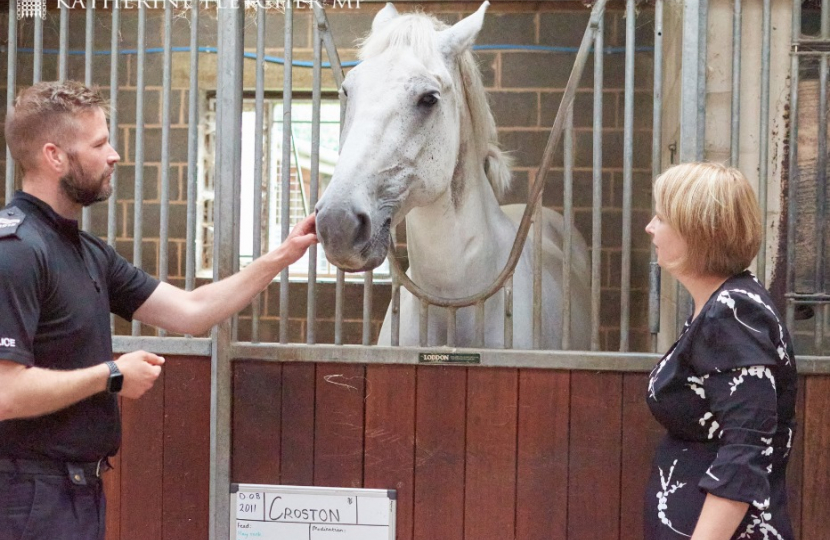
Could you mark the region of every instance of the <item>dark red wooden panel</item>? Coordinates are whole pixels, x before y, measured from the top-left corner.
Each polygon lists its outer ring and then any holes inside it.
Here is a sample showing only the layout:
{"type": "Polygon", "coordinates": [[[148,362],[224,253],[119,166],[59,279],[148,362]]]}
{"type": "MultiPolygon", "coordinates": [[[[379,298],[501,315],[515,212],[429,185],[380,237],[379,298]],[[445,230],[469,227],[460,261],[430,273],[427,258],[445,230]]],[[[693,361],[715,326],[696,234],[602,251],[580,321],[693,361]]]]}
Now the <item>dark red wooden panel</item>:
{"type": "Polygon", "coordinates": [[[314,484],[318,486],[343,487],[363,487],[363,451],[365,367],[341,364],[319,364],[317,368],[316,384],[315,433],[314,460],[314,484]]]}
{"type": "Polygon", "coordinates": [[[795,539],[802,538],[801,532],[802,510],[802,493],[804,481],[804,445],[805,391],[806,377],[800,376],[798,383],[798,392],[796,404],[796,434],[794,439],[787,471],[787,481],[789,505],[789,511],[792,522],[795,539]]]}
{"type": "MultiPolygon", "coordinates": [[[[121,485],[120,540],[158,540],[162,539],[163,469],[163,449],[164,444],[163,431],[165,380],[168,366],[165,366],[152,389],[138,400],[122,399],[122,418],[123,434],[121,456],[121,485]]],[[[171,366],[175,360],[170,359],[171,366]]]]}
{"type": "Polygon", "coordinates": [[[570,373],[550,370],[522,370],[519,375],[517,484],[516,507],[516,540],[557,540],[566,538],[568,476],[570,373]]]}
{"type": "Polygon", "coordinates": [[[806,378],[805,396],[804,443],[805,444],[803,489],[802,494],[802,537],[806,540],[825,538],[830,530],[830,476],[830,451],[830,421],[830,376],[811,376],[806,378]]]}
{"type": "Polygon", "coordinates": [[[411,540],[413,532],[413,504],[415,425],[415,396],[416,368],[412,366],[392,365],[377,366],[370,365],[366,367],[366,415],[364,465],[364,488],[396,489],[397,493],[396,514],[396,540],[411,540]]]}
{"type": "Polygon", "coordinates": [[[307,363],[287,363],[282,366],[281,410],[282,416],[281,441],[281,484],[308,486],[313,485],[314,461],[314,419],[315,397],[315,364],[307,363]]]}
{"type": "Polygon", "coordinates": [[[415,461],[414,540],[462,540],[464,535],[465,435],[467,369],[459,367],[429,367],[418,367],[416,402],[416,456],[415,461]]]}
{"type": "Polygon", "coordinates": [[[232,457],[232,482],[241,483],[280,484],[281,407],[282,365],[278,363],[251,361],[233,361],[233,376],[232,457]]]}
{"type": "Polygon", "coordinates": [[[568,511],[568,537],[573,539],[592,538],[611,540],[619,539],[620,502],[622,373],[598,373],[574,371],[571,376],[571,430],[568,511]]]}
{"type": "MultiPolygon", "coordinates": [[[[120,536],[121,483],[121,455],[120,453],[110,458],[110,463],[114,467],[103,476],[103,483],[106,499],[107,508],[106,511],[106,540],[118,540],[120,536]]],[[[119,397],[119,406],[122,406],[123,398],[119,397]]]]}
{"type": "Polygon", "coordinates": [[[182,357],[168,358],[165,367],[164,403],[163,502],[163,539],[175,540],[186,538],[206,538],[208,534],[209,510],[211,367],[210,360],[206,358],[182,357]]]}
{"type": "Polygon", "coordinates": [[[644,493],[655,449],[665,432],[661,425],[653,418],[646,403],[646,395],[648,384],[648,374],[624,374],[623,379],[622,444],[622,463],[620,509],[620,538],[624,540],[640,540],[643,536],[643,515],[644,493]]]}
{"type": "Polygon", "coordinates": [[[514,537],[514,516],[516,485],[516,442],[518,369],[485,368],[468,370],[467,387],[467,430],[465,512],[464,517],[465,539],[488,540],[501,540],[514,537]]]}

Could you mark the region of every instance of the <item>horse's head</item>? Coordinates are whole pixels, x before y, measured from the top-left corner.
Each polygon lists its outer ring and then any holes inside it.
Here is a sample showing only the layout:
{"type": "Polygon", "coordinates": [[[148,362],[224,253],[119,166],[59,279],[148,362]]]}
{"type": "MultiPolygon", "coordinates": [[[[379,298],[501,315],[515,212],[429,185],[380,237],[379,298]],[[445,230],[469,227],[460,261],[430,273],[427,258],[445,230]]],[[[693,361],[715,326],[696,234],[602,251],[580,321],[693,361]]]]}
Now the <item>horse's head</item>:
{"type": "Polygon", "coordinates": [[[371,33],[362,44],[359,65],[350,71],[340,90],[348,99],[341,140],[341,153],[330,184],[317,205],[317,230],[328,258],[335,265],[347,271],[370,270],[382,263],[390,243],[390,231],[413,207],[429,205],[448,193],[454,196],[453,178],[459,163],[463,128],[475,129],[476,122],[467,111],[475,109],[472,116],[484,114],[483,143],[471,143],[478,147],[466,150],[475,153],[481,168],[485,166],[490,140],[495,140],[495,129],[470,48],[481,27],[487,1],[477,12],[449,27],[430,16],[422,14],[399,15],[392,4],[387,4],[374,19],[371,33]],[[464,87],[477,84],[475,91],[464,87]]]}

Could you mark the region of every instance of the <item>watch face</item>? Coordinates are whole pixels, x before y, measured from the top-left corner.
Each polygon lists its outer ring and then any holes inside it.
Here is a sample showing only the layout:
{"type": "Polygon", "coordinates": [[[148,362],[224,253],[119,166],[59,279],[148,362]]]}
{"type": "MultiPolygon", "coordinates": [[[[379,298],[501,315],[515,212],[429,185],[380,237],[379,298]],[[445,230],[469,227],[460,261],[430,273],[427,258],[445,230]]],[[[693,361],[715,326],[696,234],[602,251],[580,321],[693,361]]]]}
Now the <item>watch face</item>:
{"type": "Polygon", "coordinates": [[[116,374],[112,374],[108,380],[108,391],[111,393],[116,393],[121,391],[123,384],[123,374],[118,373],[116,374]]]}

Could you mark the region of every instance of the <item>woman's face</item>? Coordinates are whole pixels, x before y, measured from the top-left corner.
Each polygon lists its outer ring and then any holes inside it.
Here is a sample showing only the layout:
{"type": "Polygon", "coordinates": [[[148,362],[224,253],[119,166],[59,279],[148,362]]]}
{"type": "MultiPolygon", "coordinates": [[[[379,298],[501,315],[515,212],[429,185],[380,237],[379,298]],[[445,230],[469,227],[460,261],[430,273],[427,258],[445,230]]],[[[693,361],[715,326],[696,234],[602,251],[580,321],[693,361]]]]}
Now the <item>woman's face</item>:
{"type": "Polygon", "coordinates": [[[646,232],[652,237],[652,242],[656,248],[657,260],[658,264],[663,268],[670,271],[677,269],[677,263],[685,258],[687,251],[687,244],[680,234],[666,222],[663,216],[661,208],[657,207],[655,215],[645,228],[646,232]]]}

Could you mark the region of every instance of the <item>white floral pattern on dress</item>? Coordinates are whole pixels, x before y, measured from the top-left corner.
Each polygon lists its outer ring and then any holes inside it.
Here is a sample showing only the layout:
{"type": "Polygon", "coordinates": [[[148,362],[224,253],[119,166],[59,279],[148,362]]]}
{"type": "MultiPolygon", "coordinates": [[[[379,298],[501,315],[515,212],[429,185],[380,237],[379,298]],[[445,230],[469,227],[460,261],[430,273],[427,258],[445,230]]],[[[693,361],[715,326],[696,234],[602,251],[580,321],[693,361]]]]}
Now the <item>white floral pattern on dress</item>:
{"type": "MultiPolygon", "coordinates": [[[[787,345],[784,336],[784,329],[775,311],[770,305],[766,304],[758,294],[752,293],[743,289],[733,289],[724,291],[718,295],[717,301],[726,305],[732,310],[736,320],[743,325],[756,332],[760,332],[742,322],[738,316],[734,300],[729,293],[739,293],[754,301],[765,308],[773,317],[776,321],[779,333],[778,345],[776,349],[780,359],[785,361],[786,365],[791,365],[791,360],[787,352],[787,345]]],[[[752,275],[753,280],[760,285],[756,277],[752,275]]]]}
{"type": "Polygon", "coordinates": [[[738,377],[733,378],[733,383],[729,383],[730,391],[730,395],[734,393],[738,386],[740,386],[744,381],[744,376],[754,376],[760,378],[766,377],[771,383],[774,390],[775,388],[775,380],[771,370],[765,366],[753,366],[749,367],[744,367],[733,370],[739,373],[738,377]]]}
{"type": "Polygon", "coordinates": [[[770,500],[767,499],[762,502],[753,501],[752,505],[757,511],[757,513],[750,512],[751,519],[742,533],[738,536],[738,540],[754,538],[756,526],[763,536],[763,540],[786,540],[769,522],[772,518],[772,513],[764,511],[769,508],[770,500]]]}
{"type": "Polygon", "coordinates": [[[706,423],[711,420],[711,424],[709,428],[708,437],[709,439],[713,439],[714,434],[718,429],[720,427],[718,422],[716,421],[712,412],[707,412],[699,421],[700,425],[705,427],[706,423]]]}
{"type": "Polygon", "coordinates": [[[686,385],[689,386],[701,399],[706,399],[705,388],[704,389],[705,380],[709,378],[708,374],[701,377],[690,376],[686,379],[690,383],[686,385]]]}
{"type": "Polygon", "coordinates": [[[673,531],[683,536],[690,537],[692,535],[683,533],[674,528],[671,522],[666,515],[666,510],[668,510],[668,496],[685,486],[686,483],[678,482],[670,486],[671,478],[678,461],[679,460],[675,459],[669,471],[668,477],[665,477],[663,469],[659,467],[662,490],[655,495],[658,499],[658,516],[661,522],[673,531]]]}

